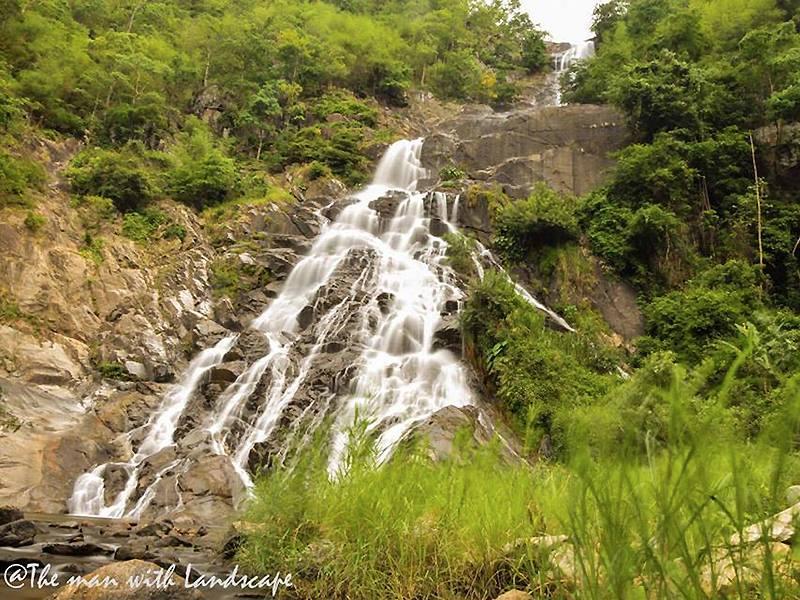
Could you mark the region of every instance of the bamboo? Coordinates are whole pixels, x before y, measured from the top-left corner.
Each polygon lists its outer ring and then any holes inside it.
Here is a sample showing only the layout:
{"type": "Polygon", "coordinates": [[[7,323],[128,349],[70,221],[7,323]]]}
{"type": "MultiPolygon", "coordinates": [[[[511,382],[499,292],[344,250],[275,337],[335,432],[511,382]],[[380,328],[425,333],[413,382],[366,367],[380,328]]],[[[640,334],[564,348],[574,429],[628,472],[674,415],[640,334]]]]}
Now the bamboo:
{"type": "Polygon", "coordinates": [[[762,214],[761,203],[760,184],[757,167],[755,148],[752,133],[750,133],[749,138],[751,149],[752,159],[754,171],[755,189],[757,208],[757,230],[759,259],[759,265],[763,267],[764,265],[762,234],[762,214]]]}

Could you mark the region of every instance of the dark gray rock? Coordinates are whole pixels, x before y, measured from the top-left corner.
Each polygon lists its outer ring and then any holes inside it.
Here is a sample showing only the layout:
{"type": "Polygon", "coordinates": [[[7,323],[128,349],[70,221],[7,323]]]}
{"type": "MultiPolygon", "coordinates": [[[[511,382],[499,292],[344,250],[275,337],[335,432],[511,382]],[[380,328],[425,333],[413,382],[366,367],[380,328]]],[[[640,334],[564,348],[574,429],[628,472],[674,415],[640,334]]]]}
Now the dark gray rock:
{"type": "Polygon", "coordinates": [[[0,525],[4,525],[13,521],[20,520],[24,518],[23,512],[19,509],[15,507],[11,506],[4,506],[0,508],[0,525]]]}
{"type": "Polygon", "coordinates": [[[45,544],[42,549],[42,553],[63,556],[82,556],[113,555],[114,549],[110,547],[91,543],[78,543],[74,544],[64,543],[45,544]]]}
{"type": "Polygon", "coordinates": [[[31,545],[33,542],[38,530],[35,524],[29,520],[20,519],[8,523],[0,527],[0,546],[4,546],[17,547],[31,545]]]}

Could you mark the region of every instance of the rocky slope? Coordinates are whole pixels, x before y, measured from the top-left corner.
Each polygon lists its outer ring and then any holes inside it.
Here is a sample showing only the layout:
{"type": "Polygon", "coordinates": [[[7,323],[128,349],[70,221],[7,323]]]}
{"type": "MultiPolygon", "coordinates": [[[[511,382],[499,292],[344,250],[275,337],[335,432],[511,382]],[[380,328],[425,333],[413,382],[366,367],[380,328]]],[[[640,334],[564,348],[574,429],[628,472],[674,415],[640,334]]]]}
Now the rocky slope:
{"type": "MultiPolygon", "coordinates": [[[[124,460],[130,453],[128,433],[143,425],[192,357],[227,335],[240,334],[223,363],[209,372],[178,425],[180,443],[146,460],[140,478],[151,481],[178,457],[191,457],[186,469],[165,472],[147,517],[154,518],[179,496],[181,509],[169,517],[210,544],[219,542],[226,527],[198,534],[197,523],[224,523],[243,496],[241,483],[226,457],[216,456],[196,429],[228,386],[266,351],[265,339],[246,327],[280,291],[285,278],[310,246],[325,218],[333,218],[347,203],[345,188],[333,180],[320,180],[303,187],[288,183],[294,197],[229,207],[202,215],[167,201],[158,206],[185,234],[182,239],[159,239],[140,244],[124,237],[120,217],[104,217],[70,199],[62,180],[62,170],[77,146],[42,141],[37,151],[50,170],[50,186],[36,207],[46,220],[36,233],[25,224],[25,213],[8,209],[0,215],[1,276],[0,373],[4,426],[0,434],[0,504],[13,504],[29,512],[64,513],[76,477],[97,464],[124,460]]],[[[436,175],[443,166],[457,165],[467,173],[462,186],[500,187],[511,196],[524,197],[538,180],[575,195],[597,186],[627,136],[618,114],[604,107],[523,108],[501,113],[474,106],[456,115],[431,109],[425,122],[408,122],[408,129],[429,134],[421,158],[433,177],[427,184],[437,186],[436,175]]],[[[286,414],[295,422],[318,421],[326,415],[316,402],[347,385],[355,327],[339,327],[341,333],[310,367],[309,385],[298,392],[286,414]]],[[[622,336],[628,339],[638,333],[633,293],[596,266],[598,284],[575,293],[586,295],[622,336]]],[[[341,283],[324,289],[302,314],[297,349],[318,338],[316,312],[343,301],[359,303],[358,290],[347,284],[361,278],[366,263],[355,253],[339,266],[341,283]]],[[[471,425],[478,444],[491,438],[494,431],[475,410],[444,409],[417,429],[431,440],[432,456],[448,453],[456,429],[471,425]]],[[[486,242],[492,233],[487,201],[460,202],[457,224],[486,242]]],[[[279,434],[255,446],[250,462],[253,470],[281,459],[286,441],[298,432],[278,427],[279,434]]],[[[461,352],[454,303],[437,337],[437,345],[461,352]]],[[[107,502],[125,485],[124,475],[113,470],[105,476],[107,502]]],[[[379,214],[392,215],[399,199],[388,196],[374,205],[379,214]]],[[[443,233],[430,197],[425,202],[434,235],[443,233]]],[[[449,189],[447,212],[452,213],[457,190],[449,189]]],[[[242,408],[244,417],[258,409],[249,403],[242,408]]]]}

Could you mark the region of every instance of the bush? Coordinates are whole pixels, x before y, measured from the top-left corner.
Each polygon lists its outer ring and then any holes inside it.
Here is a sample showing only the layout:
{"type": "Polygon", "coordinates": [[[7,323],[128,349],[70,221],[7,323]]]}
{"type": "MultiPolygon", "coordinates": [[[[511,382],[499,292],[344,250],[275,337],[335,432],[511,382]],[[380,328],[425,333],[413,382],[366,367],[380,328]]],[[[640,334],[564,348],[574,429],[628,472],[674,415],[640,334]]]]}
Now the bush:
{"type": "Polygon", "coordinates": [[[553,427],[553,416],[559,412],[603,396],[609,383],[608,376],[601,370],[607,368],[607,360],[597,360],[597,351],[592,347],[602,346],[601,338],[591,334],[563,334],[550,330],[545,324],[544,315],[520,297],[504,274],[488,270],[482,281],[474,283],[462,314],[462,328],[468,345],[479,359],[478,369],[486,374],[504,408],[514,415],[518,425],[529,425],[529,443],[538,444],[545,434],[553,436],[556,450],[562,450],[564,441],[553,427]]]}
{"type": "Polygon", "coordinates": [[[204,124],[196,120],[191,120],[185,132],[179,136],[179,140],[172,153],[173,164],[168,174],[168,190],[178,200],[199,209],[218,204],[235,195],[238,188],[239,178],[236,162],[225,153],[215,142],[204,124]]]}
{"type": "Polygon", "coordinates": [[[648,339],[642,340],[641,349],[646,352],[669,349],[675,352],[680,359],[694,362],[700,359],[712,341],[727,338],[736,332],[735,326],[749,319],[753,312],[762,306],[758,284],[759,278],[754,268],[740,261],[731,261],[725,264],[712,267],[688,282],[685,288],[657,298],[644,307],[648,339]]]}
{"type": "Polygon", "coordinates": [[[24,225],[32,232],[35,233],[39,231],[43,226],[46,222],[46,218],[42,215],[33,211],[28,211],[28,212],[24,221],[24,225]]]}
{"type": "Polygon", "coordinates": [[[575,207],[575,200],[556,193],[544,185],[538,185],[527,199],[508,202],[495,210],[494,219],[497,231],[494,242],[508,261],[518,261],[523,259],[532,251],[542,247],[561,244],[567,241],[577,239],[579,233],[575,207]]]}
{"type": "Polygon", "coordinates": [[[449,165],[440,169],[439,176],[440,180],[444,183],[448,182],[452,182],[460,180],[466,177],[466,172],[461,168],[457,166],[453,165],[449,165]]]}
{"type": "Polygon", "coordinates": [[[163,212],[153,209],[146,209],[141,212],[134,212],[126,214],[123,218],[122,233],[125,237],[138,242],[147,242],[152,240],[160,226],[167,222],[167,217],[163,212]]]}
{"type": "Polygon", "coordinates": [[[31,188],[38,187],[44,180],[44,172],[38,164],[22,158],[15,157],[0,151],[0,208],[12,205],[25,206],[28,202],[26,195],[31,188]]]}
{"type": "Polygon", "coordinates": [[[475,266],[472,255],[475,250],[475,244],[474,240],[467,236],[459,233],[447,233],[442,237],[448,245],[446,252],[446,256],[445,263],[462,276],[469,278],[475,274],[475,266]]]}
{"type": "Polygon", "coordinates": [[[153,167],[139,145],[131,144],[118,151],[99,149],[87,150],[79,154],[72,162],[67,171],[67,175],[74,193],[86,196],[99,196],[111,200],[119,211],[126,212],[142,209],[160,193],[153,167]]]}

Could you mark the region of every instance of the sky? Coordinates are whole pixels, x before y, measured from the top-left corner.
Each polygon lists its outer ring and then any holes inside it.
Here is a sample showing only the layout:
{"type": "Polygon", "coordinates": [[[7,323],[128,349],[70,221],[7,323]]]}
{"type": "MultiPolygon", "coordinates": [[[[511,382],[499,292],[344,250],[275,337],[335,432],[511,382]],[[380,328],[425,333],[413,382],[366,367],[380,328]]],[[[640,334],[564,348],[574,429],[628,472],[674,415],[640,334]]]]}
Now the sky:
{"type": "Polygon", "coordinates": [[[591,36],[590,29],[593,9],[599,0],[521,0],[522,7],[531,15],[533,21],[550,33],[554,42],[575,42],[582,41],[591,36]]]}

